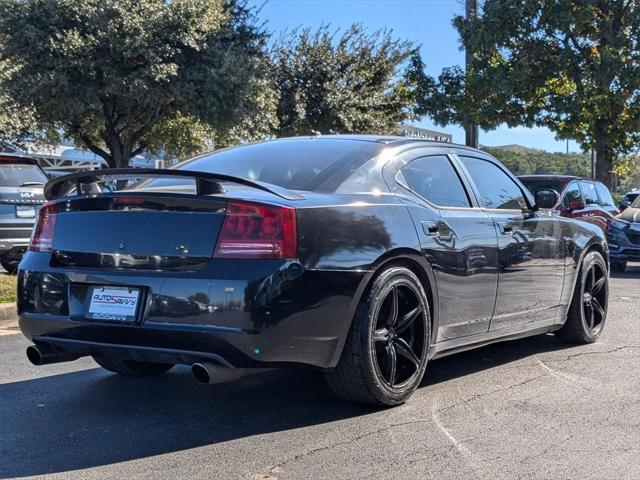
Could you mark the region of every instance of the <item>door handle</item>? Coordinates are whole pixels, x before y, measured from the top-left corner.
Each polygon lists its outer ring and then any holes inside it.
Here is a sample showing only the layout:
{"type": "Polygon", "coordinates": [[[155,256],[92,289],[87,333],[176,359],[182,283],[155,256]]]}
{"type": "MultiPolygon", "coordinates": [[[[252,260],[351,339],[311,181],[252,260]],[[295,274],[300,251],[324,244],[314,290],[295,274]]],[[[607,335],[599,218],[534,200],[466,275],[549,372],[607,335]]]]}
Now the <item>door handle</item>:
{"type": "Polygon", "coordinates": [[[437,223],[432,221],[423,221],[421,222],[423,230],[426,235],[433,236],[438,236],[440,233],[439,227],[437,223]]]}
{"type": "Polygon", "coordinates": [[[502,223],[500,223],[499,226],[500,233],[504,235],[513,235],[513,227],[510,225],[502,223]]]}

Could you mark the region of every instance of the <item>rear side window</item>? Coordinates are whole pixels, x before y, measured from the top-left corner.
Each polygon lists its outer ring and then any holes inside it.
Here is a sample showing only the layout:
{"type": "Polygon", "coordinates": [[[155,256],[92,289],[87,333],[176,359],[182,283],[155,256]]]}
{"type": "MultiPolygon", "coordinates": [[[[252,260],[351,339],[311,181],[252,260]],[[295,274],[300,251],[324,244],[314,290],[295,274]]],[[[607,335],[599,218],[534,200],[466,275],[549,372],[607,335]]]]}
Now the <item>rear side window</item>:
{"type": "Polygon", "coordinates": [[[43,184],[47,182],[47,177],[38,166],[25,164],[7,164],[1,165],[0,163],[0,187],[19,187],[29,183],[34,184],[38,183],[43,184]]]}
{"type": "Polygon", "coordinates": [[[520,178],[520,180],[534,196],[536,192],[540,190],[546,189],[555,190],[559,196],[562,192],[564,187],[564,183],[558,181],[536,180],[532,180],[520,178]]]}
{"type": "Polygon", "coordinates": [[[410,162],[401,171],[407,186],[419,195],[435,205],[449,207],[470,207],[470,202],[460,179],[449,159],[443,155],[418,158],[410,162]]]}
{"type": "Polygon", "coordinates": [[[583,201],[582,195],[578,185],[576,182],[572,182],[567,188],[562,204],[565,209],[569,209],[571,202],[583,201]]]}
{"type": "Polygon", "coordinates": [[[583,196],[584,200],[587,205],[592,204],[599,205],[598,197],[595,186],[592,182],[581,181],[580,183],[583,196]]]}
{"type": "Polygon", "coordinates": [[[600,202],[600,205],[607,207],[615,207],[615,203],[608,189],[601,183],[597,182],[595,185],[600,202]]]}
{"type": "Polygon", "coordinates": [[[515,182],[501,169],[496,165],[488,161],[472,157],[460,156],[461,160],[471,176],[480,194],[480,200],[483,207],[491,209],[524,209],[528,206],[523,193],[515,182]]]}

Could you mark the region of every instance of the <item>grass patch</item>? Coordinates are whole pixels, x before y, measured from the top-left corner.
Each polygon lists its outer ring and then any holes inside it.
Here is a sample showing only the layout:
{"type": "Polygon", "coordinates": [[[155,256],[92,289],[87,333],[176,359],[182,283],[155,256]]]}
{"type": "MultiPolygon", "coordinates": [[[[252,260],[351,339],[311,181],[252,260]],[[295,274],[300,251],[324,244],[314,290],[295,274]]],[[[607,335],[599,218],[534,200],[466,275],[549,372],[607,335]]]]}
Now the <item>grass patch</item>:
{"type": "Polygon", "coordinates": [[[4,273],[0,273],[0,303],[15,302],[16,300],[17,276],[4,273]]]}

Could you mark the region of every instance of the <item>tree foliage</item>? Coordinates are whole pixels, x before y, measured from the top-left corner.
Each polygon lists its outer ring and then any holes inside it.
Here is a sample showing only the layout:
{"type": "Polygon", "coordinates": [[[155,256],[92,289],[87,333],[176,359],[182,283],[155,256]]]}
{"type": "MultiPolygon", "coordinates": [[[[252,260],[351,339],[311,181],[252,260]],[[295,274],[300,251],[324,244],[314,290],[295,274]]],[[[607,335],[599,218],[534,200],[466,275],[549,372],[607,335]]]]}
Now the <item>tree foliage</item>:
{"type": "Polygon", "coordinates": [[[18,106],[9,93],[2,88],[3,82],[11,73],[11,67],[8,62],[0,61],[0,150],[2,145],[20,146],[23,141],[32,135],[36,128],[34,113],[31,108],[18,106]]]}
{"type": "Polygon", "coordinates": [[[591,173],[591,163],[590,156],[586,154],[578,154],[552,153],[539,150],[531,150],[519,152],[499,148],[483,147],[482,149],[501,161],[508,168],[517,175],[540,174],[577,175],[578,176],[589,177],[591,173]]]}
{"type": "Polygon", "coordinates": [[[510,125],[547,126],[561,138],[575,138],[584,150],[595,148],[597,153],[597,177],[610,185],[614,157],[630,152],[640,141],[640,3],[636,0],[485,0],[481,13],[477,18],[455,17],[454,24],[461,35],[463,47],[474,53],[472,63],[467,73],[456,67],[444,70],[431,94],[424,102],[424,108],[441,124],[474,122],[487,130],[503,123],[510,125]]]}
{"type": "Polygon", "coordinates": [[[387,133],[395,131],[398,123],[410,118],[414,113],[408,102],[416,86],[406,75],[407,62],[415,52],[411,42],[394,39],[389,31],[384,30],[368,33],[357,23],[343,32],[332,32],[326,24],[315,31],[307,29],[286,33],[275,43],[270,53],[272,64],[272,80],[277,99],[277,126],[274,133],[278,135],[307,135],[314,132],[327,133],[387,133]]]}
{"type": "Polygon", "coordinates": [[[254,101],[261,89],[264,65],[264,32],[258,27],[252,10],[236,0],[60,0],[0,0],[0,59],[14,66],[1,85],[17,106],[33,112],[36,122],[58,129],[106,160],[110,166],[126,166],[130,158],[153,144],[157,146],[158,134],[182,126],[201,124],[214,125],[217,131],[226,132],[248,117],[256,117],[258,107],[254,101]]]}

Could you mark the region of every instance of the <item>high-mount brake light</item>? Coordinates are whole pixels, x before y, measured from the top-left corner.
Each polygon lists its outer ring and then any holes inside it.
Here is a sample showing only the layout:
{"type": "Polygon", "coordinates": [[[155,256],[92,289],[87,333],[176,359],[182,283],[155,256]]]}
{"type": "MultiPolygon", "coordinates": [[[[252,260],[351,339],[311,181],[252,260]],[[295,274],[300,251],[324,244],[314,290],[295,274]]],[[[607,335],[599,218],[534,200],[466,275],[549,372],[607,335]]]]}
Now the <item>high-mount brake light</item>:
{"type": "Polygon", "coordinates": [[[296,213],[294,208],[286,206],[274,206],[234,200],[230,200],[227,205],[225,217],[218,238],[213,258],[278,259],[291,259],[297,257],[297,236],[296,213]]]}
{"type": "Polygon", "coordinates": [[[57,213],[57,202],[47,202],[40,209],[37,222],[33,230],[31,241],[28,250],[40,252],[51,252],[53,249],[53,245],[57,213]]]}

